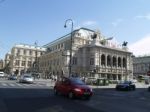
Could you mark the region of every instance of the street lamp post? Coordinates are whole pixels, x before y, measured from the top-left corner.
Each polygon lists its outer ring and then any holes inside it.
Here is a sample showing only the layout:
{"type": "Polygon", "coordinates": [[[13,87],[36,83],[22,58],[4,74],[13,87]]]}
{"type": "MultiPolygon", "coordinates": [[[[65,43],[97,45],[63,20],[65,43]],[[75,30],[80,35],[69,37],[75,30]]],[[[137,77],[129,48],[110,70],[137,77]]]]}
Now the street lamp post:
{"type": "Polygon", "coordinates": [[[37,42],[35,42],[35,71],[34,72],[38,73],[38,60],[37,57],[38,59],[37,54],[38,56],[37,51],[37,42]]]}
{"type": "Polygon", "coordinates": [[[70,45],[70,53],[69,57],[70,55],[69,66],[69,78],[72,72],[72,43],[73,29],[73,20],[71,19],[67,19],[65,22],[64,28],[65,27],[66,29],[67,25],[66,25],[69,20],[71,23],[71,37],[70,42],[71,40],[70,45]]]}

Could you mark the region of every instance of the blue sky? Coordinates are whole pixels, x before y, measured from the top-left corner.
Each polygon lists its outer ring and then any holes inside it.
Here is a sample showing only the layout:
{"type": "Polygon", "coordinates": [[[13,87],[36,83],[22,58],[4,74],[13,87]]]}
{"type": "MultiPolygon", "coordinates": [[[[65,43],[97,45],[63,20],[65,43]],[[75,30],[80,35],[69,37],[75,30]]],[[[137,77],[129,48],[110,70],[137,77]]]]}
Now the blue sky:
{"type": "Polygon", "coordinates": [[[20,43],[31,44],[34,44],[36,40],[40,46],[52,41],[70,32],[70,28],[64,29],[64,24],[65,20],[71,18],[74,22],[74,28],[84,27],[92,29],[100,29],[103,35],[108,37],[113,36],[117,41],[121,43],[124,41],[128,41],[129,47],[133,53],[137,55],[146,54],[150,54],[150,49],[148,45],[150,42],[150,6],[149,8],[150,0],[6,0],[0,3],[0,59],[3,59],[6,53],[11,49],[13,45],[20,43]]]}

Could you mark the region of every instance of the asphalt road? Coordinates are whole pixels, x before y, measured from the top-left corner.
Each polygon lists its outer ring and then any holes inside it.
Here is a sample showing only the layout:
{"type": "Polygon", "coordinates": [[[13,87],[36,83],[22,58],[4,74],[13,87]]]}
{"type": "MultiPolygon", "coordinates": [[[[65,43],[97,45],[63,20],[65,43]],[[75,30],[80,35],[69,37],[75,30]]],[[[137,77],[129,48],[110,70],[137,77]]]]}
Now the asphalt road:
{"type": "Polygon", "coordinates": [[[96,107],[94,108],[105,112],[150,112],[150,92],[148,92],[146,88],[144,89],[140,88],[135,91],[117,91],[114,89],[96,89],[95,92],[96,90],[94,97],[88,102],[82,102],[86,105],[90,107],[96,107]]]}
{"type": "Polygon", "coordinates": [[[52,87],[43,84],[40,87],[40,83],[37,83],[26,86],[28,84],[21,84],[21,86],[20,86],[14,81],[0,81],[0,112],[150,112],[150,92],[148,92],[146,88],[141,89],[143,88],[138,89],[135,91],[116,91],[113,89],[108,88],[106,89],[102,88],[94,89],[94,95],[91,99],[90,101],[82,100],[81,99],[71,100],[64,96],[55,96],[53,93],[52,87]]]}
{"type": "Polygon", "coordinates": [[[17,86],[17,84],[15,89],[15,86],[14,86],[16,82],[12,81],[7,82],[3,81],[1,82],[0,83],[0,112],[102,112],[100,111],[95,109],[95,108],[87,106],[88,105],[81,104],[64,96],[55,96],[51,87],[48,88],[47,85],[46,85],[41,88],[41,86],[37,85],[37,83],[35,84],[36,86],[31,85],[29,86],[25,86],[23,83],[22,86],[17,86]],[[31,88],[30,86],[32,86],[34,86],[31,88]],[[37,87],[39,86],[39,88],[37,87]]]}

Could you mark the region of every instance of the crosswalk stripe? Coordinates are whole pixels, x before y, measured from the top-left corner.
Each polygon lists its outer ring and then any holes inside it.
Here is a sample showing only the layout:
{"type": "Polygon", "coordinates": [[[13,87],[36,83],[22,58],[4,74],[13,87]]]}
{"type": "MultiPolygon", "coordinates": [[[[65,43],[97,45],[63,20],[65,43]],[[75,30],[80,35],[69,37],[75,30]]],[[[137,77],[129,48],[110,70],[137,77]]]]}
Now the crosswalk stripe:
{"type": "Polygon", "coordinates": [[[9,85],[14,87],[16,85],[11,83],[9,85]]]}
{"type": "Polygon", "coordinates": [[[35,88],[33,87],[49,87],[51,85],[45,84],[35,83],[31,84],[21,83],[15,82],[9,83],[11,82],[0,82],[0,86],[3,87],[23,87],[24,88],[31,87],[35,88]]]}
{"type": "Polygon", "coordinates": [[[2,83],[3,86],[7,86],[7,84],[6,83],[2,83]]]}
{"type": "Polygon", "coordinates": [[[17,86],[23,86],[20,84],[16,83],[17,86]]]}
{"type": "Polygon", "coordinates": [[[29,87],[31,85],[25,84],[22,85],[25,86],[29,87]]]}
{"type": "Polygon", "coordinates": [[[42,85],[38,84],[38,86],[44,86],[42,85]]]}

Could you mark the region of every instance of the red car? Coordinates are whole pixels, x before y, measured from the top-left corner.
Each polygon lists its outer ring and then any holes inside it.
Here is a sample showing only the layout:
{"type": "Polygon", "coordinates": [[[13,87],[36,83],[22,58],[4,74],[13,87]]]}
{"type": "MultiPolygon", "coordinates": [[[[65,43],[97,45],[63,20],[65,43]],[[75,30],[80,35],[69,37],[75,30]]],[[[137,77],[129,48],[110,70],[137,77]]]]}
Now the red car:
{"type": "Polygon", "coordinates": [[[75,98],[76,97],[82,97],[87,99],[88,100],[90,99],[93,94],[92,88],[91,88],[84,83],[83,81],[78,78],[70,77],[71,78],[63,77],[59,79],[55,84],[54,89],[54,93],[57,95],[59,93],[66,95],[71,99],[75,98]]]}

